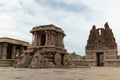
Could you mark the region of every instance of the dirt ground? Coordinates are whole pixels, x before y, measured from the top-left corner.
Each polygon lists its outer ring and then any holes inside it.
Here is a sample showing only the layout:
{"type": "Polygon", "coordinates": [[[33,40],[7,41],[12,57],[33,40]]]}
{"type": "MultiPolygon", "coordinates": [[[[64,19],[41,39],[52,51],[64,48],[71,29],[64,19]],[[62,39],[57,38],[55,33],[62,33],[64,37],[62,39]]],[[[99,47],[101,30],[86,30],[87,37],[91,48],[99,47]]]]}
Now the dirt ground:
{"type": "Polygon", "coordinates": [[[0,67],[0,80],[120,80],[120,68],[114,67],[100,67],[84,68],[77,68],[61,69],[34,69],[24,68],[20,68],[4,67],[0,67]]]}

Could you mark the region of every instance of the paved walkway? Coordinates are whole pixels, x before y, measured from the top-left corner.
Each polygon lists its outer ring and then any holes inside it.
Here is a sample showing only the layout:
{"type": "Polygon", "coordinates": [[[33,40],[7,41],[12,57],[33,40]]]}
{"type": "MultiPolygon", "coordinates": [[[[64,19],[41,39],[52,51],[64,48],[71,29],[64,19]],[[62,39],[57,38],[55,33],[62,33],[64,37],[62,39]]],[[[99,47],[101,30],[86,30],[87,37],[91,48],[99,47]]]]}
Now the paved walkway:
{"type": "Polygon", "coordinates": [[[85,68],[79,68],[63,69],[34,69],[24,68],[20,68],[4,67],[0,67],[0,80],[120,80],[120,68],[103,67],[99,67],[85,68]]]}

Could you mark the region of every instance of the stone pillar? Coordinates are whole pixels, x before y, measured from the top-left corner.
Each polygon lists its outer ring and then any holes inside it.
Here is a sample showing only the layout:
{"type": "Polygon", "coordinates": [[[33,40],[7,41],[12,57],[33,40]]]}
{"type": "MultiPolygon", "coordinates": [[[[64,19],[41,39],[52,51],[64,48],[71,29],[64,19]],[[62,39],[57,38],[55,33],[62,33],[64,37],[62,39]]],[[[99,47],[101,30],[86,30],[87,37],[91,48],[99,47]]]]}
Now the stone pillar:
{"type": "Polygon", "coordinates": [[[25,54],[24,53],[24,46],[21,46],[20,48],[20,52],[19,57],[21,60],[21,55],[25,54]]]}
{"type": "Polygon", "coordinates": [[[51,33],[51,45],[55,45],[55,38],[54,34],[55,34],[52,30],[51,33]]]}
{"type": "Polygon", "coordinates": [[[32,45],[34,45],[35,37],[34,33],[32,33],[32,45]]]}
{"type": "Polygon", "coordinates": [[[20,53],[23,54],[24,52],[24,46],[21,46],[20,52],[21,51],[20,53]]]}
{"type": "Polygon", "coordinates": [[[53,32],[49,31],[49,37],[48,35],[49,41],[49,45],[53,44],[52,43],[52,33],[53,32]]]}
{"type": "Polygon", "coordinates": [[[63,43],[64,39],[63,41],[64,37],[61,33],[61,44],[64,49],[64,41],[63,43]]]}
{"type": "Polygon", "coordinates": [[[40,41],[41,37],[40,39],[40,33],[38,33],[37,36],[37,45],[40,46],[40,41]]]}
{"type": "Polygon", "coordinates": [[[34,40],[34,46],[37,46],[37,34],[38,33],[34,32],[35,39],[34,40]]]}
{"type": "Polygon", "coordinates": [[[63,47],[64,49],[63,40],[63,35],[61,34],[59,35],[60,39],[59,37],[60,41],[60,47],[63,47]]]}
{"type": "Polygon", "coordinates": [[[5,43],[3,45],[3,50],[2,59],[6,59],[7,57],[7,47],[8,45],[9,44],[5,43]]]}
{"type": "Polygon", "coordinates": [[[57,36],[57,46],[61,47],[60,46],[60,33],[58,33],[57,36]]]}
{"type": "Polygon", "coordinates": [[[16,55],[16,45],[13,45],[12,52],[12,59],[15,59],[16,55]]]}
{"type": "Polygon", "coordinates": [[[2,57],[2,49],[3,49],[1,44],[0,47],[0,60],[2,57]]]}
{"type": "Polygon", "coordinates": [[[50,36],[50,31],[48,31],[47,36],[47,44],[50,45],[50,39],[51,41],[50,36]]]}
{"type": "Polygon", "coordinates": [[[36,46],[38,46],[38,33],[36,31],[36,46]]]}
{"type": "Polygon", "coordinates": [[[41,33],[39,33],[39,44],[41,47],[41,33]]]}
{"type": "Polygon", "coordinates": [[[97,66],[97,56],[96,52],[94,52],[92,57],[94,62],[94,66],[97,66]]]}
{"type": "Polygon", "coordinates": [[[48,33],[49,32],[45,31],[46,38],[45,45],[47,46],[49,41],[48,38],[48,33]]]}
{"type": "Polygon", "coordinates": [[[36,46],[39,46],[39,33],[36,33],[36,38],[37,36],[36,42],[36,46]]]}

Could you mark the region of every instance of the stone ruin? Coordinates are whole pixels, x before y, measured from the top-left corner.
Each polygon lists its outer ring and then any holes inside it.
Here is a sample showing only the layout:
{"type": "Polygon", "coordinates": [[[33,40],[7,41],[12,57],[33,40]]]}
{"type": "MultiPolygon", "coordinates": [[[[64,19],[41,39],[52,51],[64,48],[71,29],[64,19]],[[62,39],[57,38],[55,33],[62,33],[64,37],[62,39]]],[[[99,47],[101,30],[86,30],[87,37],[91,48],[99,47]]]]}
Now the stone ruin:
{"type": "Polygon", "coordinates": [[[118,54],[117,46],[113,33],[108,24],[107,22],[104,26],[104,28],[98,28],[97,30],[95,25],[94,25],[91,30],[90,33],[87,43],[86,48],[86,60],[90,67],[91,66],[117,66],[117,52],[118,54]]]}
{"type": "Polygon", "coordinates": [[[105,23],[104,28],[96,28],[95,24],[90,31],[89,39],[88,37],[86,48],[85,46],[86,51],[86,55],[85,56],[81,56],[73,54],[73,55],[67,52],[68,51],[64,48],[64,44],[63,42],[64,36],[66,36],[63,30],[51,24],[50,25],[46,25],[35,27],[30,31],[32,34],[32,42],[30,46],[27,49],[24,54],[21,55],[21,61],[18,61],[14,66],[14,67],[27,68],[27,67],[34,68],[56,68],[75,67],[79,67],[84,66],[82,67],[99,66],[120,66],[120,56],[118,56],[117,44],[114,37],[113,33],[108,24],[109,23],[105,23]]]}
{"type": "Polygon", "coordinates": [[[20,60],[20,55],[24,53],[24,52],[27,48],[29,44],[28,42],[23,41],[11,38],[5,37],[1,37],[0,40],[0,67],[6,67],[13,66],[16,61],[16,60],[20,60]]]}
{"type": "Polygon", "coordinates": [[[22,61],[17,63],[16,65],[15,63],[15,67],[24,67],[39,68],[56,67],[69,67],[72,63],[70,59],[70,56],[66,49],[65,50],[63,41],[65,34],[63,30],[62,29],[55,26],[51,24],[50,25],[46,25],[35,27],[29,32],[31,32],[33,37],[32,39],[32,43],[28,48],[24,55],[22,55],[22,61]]]}

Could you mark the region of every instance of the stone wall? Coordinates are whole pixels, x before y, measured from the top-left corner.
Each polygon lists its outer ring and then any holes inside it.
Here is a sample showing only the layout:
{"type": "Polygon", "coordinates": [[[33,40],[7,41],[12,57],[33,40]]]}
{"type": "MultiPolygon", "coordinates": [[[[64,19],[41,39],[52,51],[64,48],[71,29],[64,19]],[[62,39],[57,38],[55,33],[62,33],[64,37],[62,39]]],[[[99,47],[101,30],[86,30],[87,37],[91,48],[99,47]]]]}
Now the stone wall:
{"type": "Polygon", "coordinates": [[[87,42],[86,49],[86,60],[87,60],[89,65],[92,66],[116,66],[117,64],[117,55],[118,51],[117,50],[117,46],[113,33],[108,24],[109,23],[105,23],[104,28],[98,28],[97,30],[95,24],[90,31],[90,34],[87,42]]]}

